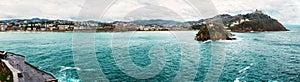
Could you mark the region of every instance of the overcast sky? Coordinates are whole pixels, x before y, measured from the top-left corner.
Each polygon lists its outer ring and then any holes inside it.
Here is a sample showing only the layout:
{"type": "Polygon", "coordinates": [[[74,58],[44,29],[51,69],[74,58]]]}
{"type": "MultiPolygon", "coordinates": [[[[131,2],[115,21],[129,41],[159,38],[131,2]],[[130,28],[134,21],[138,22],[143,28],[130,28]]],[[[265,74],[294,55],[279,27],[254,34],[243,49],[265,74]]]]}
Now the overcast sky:
{"type": "Polygon", "coordinates": [[[87,20],[91,19],[96,20],[101,20],[98,18],[103,16],[102,20],[108,21],[117,20],[126,20],[149,19],[163,19],[183,21],[196,20],[203,18],[207,18],[212,16],[216,14],[228,14],[235,15],[239,13],[247,13],[252,12],[256,9],[264,10],[263,11],[272,17],[277,19],[285,24],[299,24],[300,22],[299,12],[300,8],[300,0],[210,0],[199,0],[196,2],[192,2],[197,0],[118,0],[112,3],[108,0],[104,2],[93,0],[1,0],[0,7],[0,19],[27,18],[34,18],[38,17],[41,18],[58,19],[81,20],[87,20]],[[111,4],[106,8],[102,7],[107,6],[103,4],[111,4]],[[100,11],[106,9],[101,13],[95,11],[100,11]],[[210,4],[206,2],[212,2],[210,4]],[[89,12],[88,9],[92,9],[89,12]],[[82,17],[79,16],[86,16],[82,17]]]}

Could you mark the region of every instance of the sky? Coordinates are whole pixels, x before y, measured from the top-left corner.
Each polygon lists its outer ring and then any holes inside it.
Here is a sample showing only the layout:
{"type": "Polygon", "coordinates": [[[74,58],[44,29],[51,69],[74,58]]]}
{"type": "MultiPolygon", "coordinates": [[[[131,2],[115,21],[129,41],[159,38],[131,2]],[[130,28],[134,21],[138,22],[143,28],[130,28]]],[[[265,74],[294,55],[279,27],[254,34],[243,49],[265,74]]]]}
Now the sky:
{"type": "Polygon", "coordinates": [[[1,0],[0,7],[0,20],[10,19],[25,18],[41,18],[56,19],[79,20],[100,20],[104,21],[127,20],[138,20],[157,19],[161,19],[181,21],[186,21],[199,20],[203,18],[209,18],[214,16],[218,14],[228,14],[232,15],[250,13],[257,9],[261,10],[265,13],[285,24],[300,24],[300,17],[298,16],[300,8],[300,0],[114,0],[116,1],[110,0],[1,0]]]}

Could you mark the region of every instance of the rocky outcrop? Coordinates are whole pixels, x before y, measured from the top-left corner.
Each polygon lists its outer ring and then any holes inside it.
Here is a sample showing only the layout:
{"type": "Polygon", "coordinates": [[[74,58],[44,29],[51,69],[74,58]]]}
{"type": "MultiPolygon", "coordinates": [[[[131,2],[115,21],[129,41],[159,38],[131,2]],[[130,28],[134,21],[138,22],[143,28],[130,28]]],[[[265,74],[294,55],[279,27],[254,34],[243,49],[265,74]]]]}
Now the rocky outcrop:
{"type": "Polygon", "coordinates": [[[234,38],[230,38],[231,35],[232,37],[232,34],[224,29],[223,25],[222,24],[218,24],[212,23],[210,24],[204,24],[200,25],[200,30],[196,35],[195,40],[200,41],[204,41],[211,40],[215,41],[216,40],[234,40],[234,38]]]}

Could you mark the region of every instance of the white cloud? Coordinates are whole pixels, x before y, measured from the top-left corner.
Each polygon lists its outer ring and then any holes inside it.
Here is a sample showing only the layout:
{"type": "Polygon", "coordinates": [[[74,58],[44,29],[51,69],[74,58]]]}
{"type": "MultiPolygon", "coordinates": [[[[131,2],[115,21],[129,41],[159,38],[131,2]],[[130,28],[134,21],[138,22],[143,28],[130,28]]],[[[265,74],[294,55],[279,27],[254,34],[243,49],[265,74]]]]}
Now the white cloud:
{"type": "MultiPolygon", "coordinates": [[[[198,20],[202,18],[206,18],[209,16],[202,13],[210,12],[198,12],[194,10],[195,6],[191,7],[190,3],[187,3],[188,0],[135,0],[117,0],[106,12],[103,18],[107,20],[138,19],[156,19],[160,17],[165,19],[184,20],[198,20]],[[134,15],[128,15],[132,13],[134,15]]],[[[87,1],[92,1],[97,2],[97,0],[2,0],[0,4],[0,19],[23,18],[32,18],[36,17],[56,19],[76,19],[81,12],[85,11],[83,7],[88,7],[89,4],[83,4],[87,1]]],[[[268,14],[284,23],[300,23],[300,17],[298,16],[300,8],[300,1],[296,0],[261,0],[212,0],[214,6],[203,6],[203,10],[215,7],[218,11],[218,13],[225,13],[234,15],[235,14],[243,12],[247,13],[256,9],[260,9],[264,11],[268,14]]],[[[89,18],[90,19],[98,17],[99,14],[91,14],[89,18]]],[[[96,6],[103,7],[96,3],[92,3],[92,6],[96,6]]],[[[196,6],[202,5],[200,7],[204,4],[202,3],[196,6]]],[[[200,1],[204,3],[204,0],[200,1]]]]}
{"type": "Polygon", "coordinates": [[[78,12],[83,4],[84,0],[71,0],[73,1],[67,0],[2,0],[0,4],[0,19],[22,18],[32,18],[37,17],[48,18],[52,18],[54,19],[59,18],[64,19],[68,19],[71,17],[77,16],[78,12]]]}
{"type": "Polygon", "coordinates": [[[195,12],[190,5],[189,5],[182,0],[154,0],[150,2],[148,1],[150,0],[120,0],[120,1],[111,6],[109,10],[107,12],[105,16],[108,20],[110,18],[123,19],[121,18],[130,19],[150,19],[148,18],[155,19],[167,19],[172,20],[170,19],[182,21],[187,20],[195,20],[196,18],[192,16],[196,14],[195,12]]]}

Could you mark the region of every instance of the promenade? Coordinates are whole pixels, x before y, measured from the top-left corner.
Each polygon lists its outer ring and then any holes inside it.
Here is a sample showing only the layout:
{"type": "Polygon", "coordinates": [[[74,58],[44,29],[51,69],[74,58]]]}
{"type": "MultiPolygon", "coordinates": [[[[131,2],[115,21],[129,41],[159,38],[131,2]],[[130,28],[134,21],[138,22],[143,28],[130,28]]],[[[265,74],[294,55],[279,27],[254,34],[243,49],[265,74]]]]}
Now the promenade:
{"type": "Polygon", "coordinates": [[[34,66],[31,65],[25,61],[25,57],[20,55],[18,55],[11,53],[7,53],[7,55],[8,55],[6,59],[2,59],[2,60],[12,72],[13,74],[13,78],[14,82],[56,82],[58,81],[53,75],[43,71],[34,66]]]}

